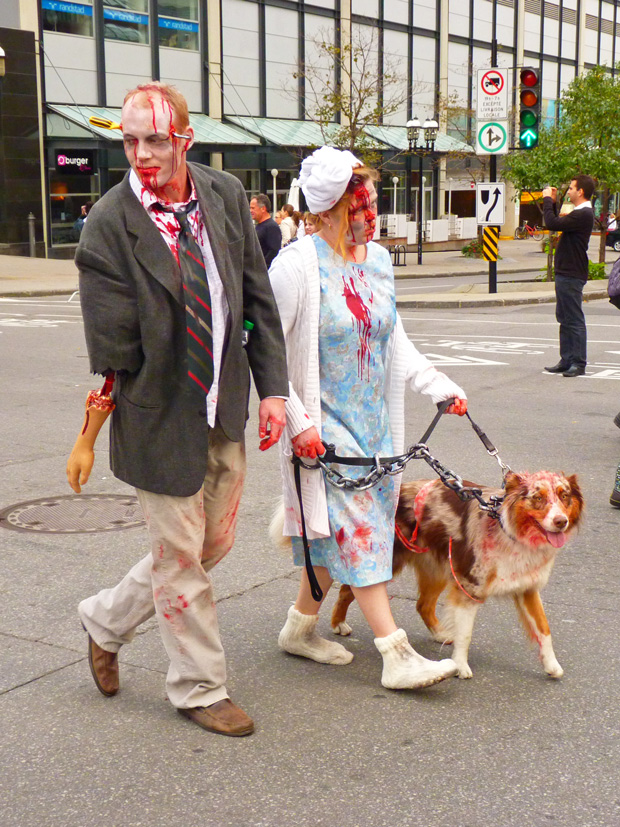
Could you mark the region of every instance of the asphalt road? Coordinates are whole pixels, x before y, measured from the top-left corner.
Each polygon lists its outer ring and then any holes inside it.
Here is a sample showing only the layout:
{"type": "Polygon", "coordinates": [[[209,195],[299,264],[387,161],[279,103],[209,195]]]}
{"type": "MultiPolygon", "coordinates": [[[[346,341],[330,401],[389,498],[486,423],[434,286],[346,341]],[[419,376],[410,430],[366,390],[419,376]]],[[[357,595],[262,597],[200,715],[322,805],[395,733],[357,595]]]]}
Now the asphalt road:
{"type": "MultiPolygon", "coordinates": [[[[451,680],[421,692],[391,692],[380,687],[380,657],[356,606],[351,608],[353,662],[345,667],[323,666],[279,653],[276,637],[296,592],[297,573],[286,556],[270,547],[266,529],[280,483],[276,454],[258,452],[254,400],[248,432],[249,476],[242,505],[236,547],[215,573],[221,630],[228,658],[230,695],[257,720],[257,733],[248,739],[228,739],[205,733],[176,715],[164,697],[166,658],[153,620],[121,654],[121,693],[111,700],[101,697],[92,683],[75,606],[82,597],[116,581],[147,548],[143,529],[72,535],[21,533],[0,528],[0,720],[0,794],[3,827],[90,827],[95,824],[159,827],[173,823],[233,827],[451,827],[608,826],[620,823],[619,661],[618,511],[607,504],[620,454],[620,432],[611,421],[620,408],[620,314],[604,300],[587,304],[590,361],[586,377],[568,379],[543,373],[542,366],[557,361],[557,332],[553,304],[483,309],[403,311],[406,329],[416,345],[467,390],[472,414],[514,470],[557,469],[578,473],[587,500],[587,520],[579,536],[562,551],[543,597],[564,679],[549,681],[518,625],[511,602],[490,602],[479,613],[470,654],[472,681],[451,680]]],[[[78,305],[55,299],[0,300],[0,358],[3,370],[0,509],[25,500],[68,493],[63,467],[81,421],[85,394],[95,384],[89,376],[78,305]]],[[[500,472],[464,419],[446,416],[429,442],[433,454],[461,475],[487,484],[500,484],[500,472]]],[[[422,655],[441,656],[415,613],[415,589],[408,575],[391,584],[394,614],[422,655]]],[[[87,493],[128,492],[109,474],[103,434],[87,493]]],[[[428,400],[408,398],[407,434],[409,443],[418,439],[435,411],[428,400]]],[[[432,475],[422,463],[407,468],[407,477],[432,475]]]]}

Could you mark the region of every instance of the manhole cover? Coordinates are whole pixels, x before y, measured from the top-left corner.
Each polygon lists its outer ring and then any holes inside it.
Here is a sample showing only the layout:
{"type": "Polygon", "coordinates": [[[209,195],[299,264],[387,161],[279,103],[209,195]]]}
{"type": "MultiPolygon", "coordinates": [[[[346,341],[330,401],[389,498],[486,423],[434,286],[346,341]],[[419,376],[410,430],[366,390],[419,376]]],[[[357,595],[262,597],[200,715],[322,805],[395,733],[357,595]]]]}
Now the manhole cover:
{"type": "Polygon", "coordinates": [[[51,497],[15,504],[0,511],[0,526],[10,530],[46,533],[73,534],[120,530],[144,525],[144,520],[137,499],[132,496],[107,494],[80,494],[51,497]]]}

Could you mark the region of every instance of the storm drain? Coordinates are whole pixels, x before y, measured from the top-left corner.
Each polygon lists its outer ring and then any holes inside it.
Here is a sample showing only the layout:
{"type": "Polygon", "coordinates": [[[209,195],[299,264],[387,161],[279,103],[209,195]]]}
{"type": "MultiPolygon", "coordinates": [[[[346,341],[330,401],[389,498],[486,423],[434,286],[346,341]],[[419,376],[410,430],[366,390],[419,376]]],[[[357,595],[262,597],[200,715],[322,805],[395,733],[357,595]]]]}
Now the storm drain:
{"type": "Polygon", "coordinates": [[[136,497],[124,495],[104,494],[78,494],[44,498],[15,504],[0,511],[0,527],[17,531],[66,534],[112,531],[136,527],[144,525],[144,520],[136,497]]]}

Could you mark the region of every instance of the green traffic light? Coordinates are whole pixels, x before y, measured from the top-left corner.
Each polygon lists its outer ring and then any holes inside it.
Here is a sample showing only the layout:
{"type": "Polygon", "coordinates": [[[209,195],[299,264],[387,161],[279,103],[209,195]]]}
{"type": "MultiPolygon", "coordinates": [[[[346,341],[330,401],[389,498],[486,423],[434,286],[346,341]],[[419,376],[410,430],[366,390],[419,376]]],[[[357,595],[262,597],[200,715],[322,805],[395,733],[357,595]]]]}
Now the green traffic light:
{"type": "Polygon", "coordinates": [[[532,127],[536,125],[538,118],[535,112],[530,110],[526,110],[521,113],[520,121],[524,127],[532,127]]]}
{"type": "Polygon", "coordinates": [[[532,129],[528,129],[520,133],[520,146],[527,149],[531,148],[537,144],[538,140],[538,133],[532,129]]]}

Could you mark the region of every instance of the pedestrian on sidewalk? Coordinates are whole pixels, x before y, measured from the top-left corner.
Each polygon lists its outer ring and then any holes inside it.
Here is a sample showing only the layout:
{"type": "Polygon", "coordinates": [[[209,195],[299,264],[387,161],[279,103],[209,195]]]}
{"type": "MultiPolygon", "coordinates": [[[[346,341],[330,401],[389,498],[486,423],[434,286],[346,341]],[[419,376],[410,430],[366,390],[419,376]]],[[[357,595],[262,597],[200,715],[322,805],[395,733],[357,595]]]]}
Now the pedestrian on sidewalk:
{"type": "MultiPolygon", "coordinates": [[[[281,456],[284,497],[284,536],[291,536],[295,563],[303,566],[300,513],[291,461],[291,449],[298,457],[313,458],[324,451],[324,443],[334,443],[340,456],[398,455],[404,444],[404,399],[406,383],[438,403],[453,396],[457,399],[447,412],[465,414],[467,405],[464,392],[421,355],[409,340],[396,311],[393,270],[388,252],[373,241],[377,210],[376,171],[365,166],[349,152],[324,146],[302,162],[299,181],[310,210],[321,217],[320,230],[285,248],[271,266],[270,277],[282,319],[291,385],[281,456]]],[[[404,630],[398,628],[392,615],[386,584],[391,579],[395,516],[400,478],[385,477],[380,485],[359,493],[327,486],[320,471],[301,471],[301,485],[313,567],[324,596],[335,579],[350,586],[375,636],[375,643],[383,657],[382,685],[395,689],[425,687],[457,673],[456,666],[450,658],[439,662],[426,660],[411,648],[404,630]]],[[[346,664],[354,657],[343,645],[321,638],[316,630],[322,600],[315,600],[304,568],[298,594],[278,639],[282,650],[323,663],[346,664]]]]}
{"type": "Polygon", "coordinates": [[[259,193],[250,200],[250,213],[255,222],[255,228],[267,268],[269,267],[281,248],[282,244],[282,236],[280,228],[277,223],[271,216],[272,206],[269,197],[263,193],[259,193]]]}
{"type": "MultiPolygon", "coordinates": [[[[292,242],[296,237],[299,218],[296,221],[294,217],[295,213],[294,207],[289,204],[284,204],[280,212],[281,213],[280,228],[282,237],[281,242],[282,247],[286,246],[292,242]]],[[[300,213],[296,213],[299,217],[300,213]]]]}
{"type": "Polygon", "coordinates": [[[570,184],[566,195],[575,208],[566,215],[560,215],[557,200],[557,187],[546,187],[543,191],[543,210],[545,225],[549,230],[562,232],[555,254],[555,266],[556,319],[560,325],[559,334],[560,361],[555,365],[544,369],[551,373],[560,373],[565,377],[573,378],[584,374],[587,361],[587,333],[584,313],[582,308],[583,290],[588,278],[588,259],[587,252],[594,221],[594,217],[591,200],[596,184],[592,177],[585,175],[577,175],[570,184]]]}
{"type": "Polygon", "coordinates": [[[248,362],[260,397],[259,426],[262,450],[278,442],[285,421],[284,402],[288,389],[282,330],[242,184],[234,176],[185,160],[194,139],[185,98],[173,87],[153,81],[128,92],[122,108],[123,143],[131,171],[92,208],[75,257],[80,273],[80,293],[91,371],[107,376],[103,389],[88,396],[85,423],[68,462],[67,473],[71,487],[79,493],[93,466],[96,435],[111,412],[110,455],[114,476],[135,487],[149,533],[151,552],[131,569],[120,583],[80,602],[78,612],[88,634],[89,662],[97,688],[108,697],[119,690],[118,651],[131,642],[139,626],[155,614],[170,663],[166,681],[167,697],[177,710],[206,730],[233,736],[249,735],[255,728],[250,717],[227,697],[225,659],[218,629],[210,570],[231,549],[245,473],[244,433],[250,384],[248,362]],[[244,348],[243,320],[254,323],[244,348]]]}

